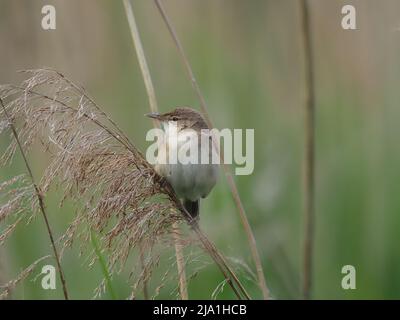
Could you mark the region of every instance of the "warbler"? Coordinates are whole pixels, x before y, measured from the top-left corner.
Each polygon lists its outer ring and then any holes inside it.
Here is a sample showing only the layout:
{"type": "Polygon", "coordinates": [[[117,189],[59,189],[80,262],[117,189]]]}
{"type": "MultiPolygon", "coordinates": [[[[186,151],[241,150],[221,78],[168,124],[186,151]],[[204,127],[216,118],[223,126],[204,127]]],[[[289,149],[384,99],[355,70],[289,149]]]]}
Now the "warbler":
{"type": "Polygon", "coordinates": [[[163,138],[158,147],[158,153],[155,168],[158,174],[166,179],[170,184],[188,212],[194,219],[198,219],[199,213],[199,200],[207,196],[215,185],[218,177],[218,163],[213,160],[213,154],[216,150],[206,122],[204,118],[200,113],[193,109],[188,107],[177,107],[173,111],[162,114],[156,113],[145,114],[147,116],[160,122],[163,132],[163,138]],[[182,163],[179,158],[180,154],[189,152],[195,150],[197,152],[192,156],[193,161],[182,163]],[[177,157],[172,158],[168,156],[175,153],[177,157]]]}

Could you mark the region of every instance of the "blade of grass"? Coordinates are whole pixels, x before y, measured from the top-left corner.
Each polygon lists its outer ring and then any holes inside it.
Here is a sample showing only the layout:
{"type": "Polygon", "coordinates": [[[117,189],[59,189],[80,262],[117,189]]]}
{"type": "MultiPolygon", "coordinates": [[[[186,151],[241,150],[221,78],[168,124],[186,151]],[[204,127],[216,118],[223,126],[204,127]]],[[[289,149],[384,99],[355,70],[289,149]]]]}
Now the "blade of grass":
{"type": "Polygon", "coordinates": [[[91,240],[94,251],[97,257],[104,277],[107,290],[112,300],[116,300],[118,299],[114,289],[112,285],[111,276],[110,276],[104,256],[102,254],[98,244],[97,238],[93,231],[91,231],[91,240]]]}
{"type": "MultiPolygon", "coordinates": [[[[223,156],[221,153],[221,161],[226,179],[230,188],[234,201],[238,210],[241,221],[246,234],[253,259],[256,268],[259,286],[263,294],[264,299],[269,299],[269,291],[266,282],[259,253],[254,235],[248,219],[236,185],[233,178],[229,167],[223,160],[223,156]]],[[[155,0],[156,5],[169,31],[184,64],[187,74],[196,93],[200,101],[201,109],[206,119],[207,123],[210,128],[215,128],[210,118],[206,102],[198,84],[191,66],[173,26],[159,0],[155,0]]]]}

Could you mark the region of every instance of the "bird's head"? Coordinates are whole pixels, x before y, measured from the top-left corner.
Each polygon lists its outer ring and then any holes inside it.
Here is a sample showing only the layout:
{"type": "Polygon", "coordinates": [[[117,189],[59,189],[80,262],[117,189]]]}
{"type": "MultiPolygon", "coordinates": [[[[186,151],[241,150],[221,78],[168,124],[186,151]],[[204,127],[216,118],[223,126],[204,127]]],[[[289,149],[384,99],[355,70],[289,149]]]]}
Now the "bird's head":
{"type": "Polygon", "coordinates": [[[150,113],[145,115],[148,117],[160,121],[164,128],[168,125],[172,123],[177,126],[179,130],[187,128],[191,128],[196,130],[204,129],[208,128],[208,127],[204,118],[199,112],[191,108],[187,107],[178,107],[171,111],[163,114],[157,113],[150,113]]]}

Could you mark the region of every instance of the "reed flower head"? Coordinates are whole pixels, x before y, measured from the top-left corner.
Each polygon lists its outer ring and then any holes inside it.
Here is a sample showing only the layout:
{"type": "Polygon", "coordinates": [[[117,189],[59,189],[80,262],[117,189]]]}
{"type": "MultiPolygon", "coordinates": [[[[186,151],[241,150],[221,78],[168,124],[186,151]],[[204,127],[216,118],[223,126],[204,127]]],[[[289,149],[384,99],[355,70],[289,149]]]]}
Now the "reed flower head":
{"type": "MultiPolygon", "coordinates": [[[[174,194],[160,182],[160,178],[142,154],[108,116],[95,103],[83,89],[56,71],[47,69],[23,71],[31,76],[19,86],[5,85],[0,87],[0,98],[4,101],[8,116],[16,129],[25,152],[30,151],[33,146],[40,145],[49,156],[50,160],[38,184],[39,191],[45,195],[53,186],[62,195],[60,205],[68,200],[74,204],[76,215],[60,240],[64,248],[71,246],[75,238],[81,238],[83,244],[90,243],[91,232],[97,232],[100,236],[101,250],[109,252],[108,267],[110,273],[122,271],[131,252],[140,246],[148,253],[154,254],[154,246],[158,243],[169,244],[172,223],[182,221],[183,217],[172,200],[174,194]]],[[[9,225],[0,234],[0,244],[7,238],[21,221],[32,218],[38,210],[38,201],[34,194],[32,185],[21,175],[0,184],[0,189],[8,191],[1,192],[0,221],[10,221],[9,225]]],[[[11,143],[0,159],[3,165],[11,162],[18,147],[13,138],[11,143]]],[[[151,265],[156,265],[157,257],[148,255],[147,264],[140,276],[139,282],[149,276],[151,265]]],[[[3,131],[10,127],[4,112],[0,111],[0,117],[3,131]]],[[[93,254],[91,264],[96,260],[97,256],[93,254]]]]}

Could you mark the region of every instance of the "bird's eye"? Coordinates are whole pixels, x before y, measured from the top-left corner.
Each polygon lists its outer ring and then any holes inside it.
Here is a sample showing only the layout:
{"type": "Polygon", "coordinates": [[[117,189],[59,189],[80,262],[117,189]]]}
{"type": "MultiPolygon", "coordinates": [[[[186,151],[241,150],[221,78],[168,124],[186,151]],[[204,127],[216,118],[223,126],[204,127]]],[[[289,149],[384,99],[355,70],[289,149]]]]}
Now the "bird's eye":
{"type": "Polygon", "coordinates": [[[174,121],[178,121],[178,117],[177,116],[173,116],[172,119],[174,121]]]}

